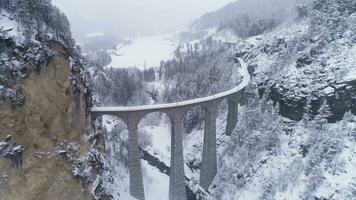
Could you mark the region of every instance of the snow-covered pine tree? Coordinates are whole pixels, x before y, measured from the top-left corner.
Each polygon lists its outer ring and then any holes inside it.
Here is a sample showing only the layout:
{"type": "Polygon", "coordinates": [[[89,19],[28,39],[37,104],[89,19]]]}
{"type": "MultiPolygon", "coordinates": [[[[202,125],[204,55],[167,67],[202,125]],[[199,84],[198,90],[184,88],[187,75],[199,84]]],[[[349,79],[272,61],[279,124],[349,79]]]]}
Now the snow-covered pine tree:
{"type": "Polygon", "coordinates": [[[323,125],[327,123],[328,122],[328,118],[332,116],[332,113],[329,105],[328,104],[326,99],[324,99],[322,104],[319,110],[318,109],[318,113],[315,117],[314,120],[319,128],[319,130],[321,130],[323,129],[323,125]]]}
{"type": "Polygon", "coordinates": [[[307,97],[306,102],[304,108],[303,118],[301,119],[305,122],[305,126],[306,124],[307,126],[312,119],[312,115],[311,111],[312,103],[310,97],[307,97]]]}

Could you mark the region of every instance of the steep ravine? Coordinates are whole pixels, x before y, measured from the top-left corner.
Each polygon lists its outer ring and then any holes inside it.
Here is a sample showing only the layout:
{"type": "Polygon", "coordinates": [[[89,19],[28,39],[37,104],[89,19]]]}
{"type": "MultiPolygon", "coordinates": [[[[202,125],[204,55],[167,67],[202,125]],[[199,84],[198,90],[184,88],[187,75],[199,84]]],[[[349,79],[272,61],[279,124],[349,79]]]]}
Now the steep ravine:
{"type": "Polygon", "coordinates": [[[23,149],[22,162],[17,166],[7,158],[0,155],[0,199],[3,200],[58,200],[69,199],[74,200],[93,199],[89,193],[72,174],[72,166],[65,161],[64,157],[54,150],[57,145],[64,141],[72,142],[79,145],[79,154],[85,154],[88,150],[84,136],[91,126],[85,115],[86,111],[86,103],[83,97],[81,97],[80,106],[77,105],[70,81],[70,62],[69,55],[62,45],[53,42],[49,47],[56,52],[56,56],[51,60],[41,73],[30,73],[29,77],[19,81],[18,84],[22,89],[25,99],[25,104],[21,106],[13,106],[7,102],[0,106],[0,142],[5,140],[7,134],[12,137],[11,141],[16,143],[16,145],[21,145],[23,149]]]}
{"type": "MultiPolygon", "coordinates": [[[[160,159],[152,155],[147,151],[143,150],[145,149],[140,148],[142,157],[142,159],[148,162],[148,164],[156,168],[162,173],[168,176],[170,176],[170,167],[166,165],[165,164],[165,163],[159,160],[160,159]]],[[[186,183],[186,195],[188,200],[197,200],[200,194],[201,196],[202,192],[203,191],[199,190],[196,192],[195,192],[188,186],[190,185],[186,183]]],[[[189,178],[185,177],[186,181],[188,182],[190,181],[189,178]]]]}

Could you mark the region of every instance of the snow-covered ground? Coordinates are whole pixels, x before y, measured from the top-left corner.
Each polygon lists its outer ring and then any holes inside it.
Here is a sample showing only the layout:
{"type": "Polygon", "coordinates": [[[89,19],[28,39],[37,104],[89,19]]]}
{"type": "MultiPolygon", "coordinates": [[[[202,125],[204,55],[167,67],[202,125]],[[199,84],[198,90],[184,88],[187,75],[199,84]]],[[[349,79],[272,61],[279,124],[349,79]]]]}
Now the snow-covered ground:
{"type": "Polygon", "coordinates": [[[18,29],[18,24],[15,20],[10,18],[10,14],[6,13],[0,13],[0,30],[2,29],[8,31],[8,33],[10,36],[10,37],[14,38],[17,43],[21,43],[24,39],[24,38],[22,34],[18,29]]]}
{"type": "Polygon", "coordinates": [[[150,165],[145,161],[141,161],[141,164],[143,172],[143,180],[144,184],[145,196],[147,200],[169,200],[168,195],[169,197],[169,177],[166,175],[162,173],[156,168],[155,168],[150,165]]]}
{"type": "Polygon", "coordinates": [[[174,51],[177,46],[177,43],[174,34],[164,34],[162,35],[144,37],[132,40],[132,43],[117,49],[115,52],[110,52],[112,61],[107,67],[121,68],[136,67],[140,69],[159,66],[161,61],[171,59],[174,51]]]}
{"type": "MultiPolygon", "coordinates": [[[[356,55],[355,57],[356,53],[356,46],[354,46],[351,50],[350,52],[349,50],[349,55],[347,59],[349,59],[348,62],[348,63],[352,63],[354,64],[350,66],[350,70],[346,76],[344,78],[345,81],[351,81],[356,79],[356,55]]],[[[346,66],[348,66],[347,64],[346,66]]]]}

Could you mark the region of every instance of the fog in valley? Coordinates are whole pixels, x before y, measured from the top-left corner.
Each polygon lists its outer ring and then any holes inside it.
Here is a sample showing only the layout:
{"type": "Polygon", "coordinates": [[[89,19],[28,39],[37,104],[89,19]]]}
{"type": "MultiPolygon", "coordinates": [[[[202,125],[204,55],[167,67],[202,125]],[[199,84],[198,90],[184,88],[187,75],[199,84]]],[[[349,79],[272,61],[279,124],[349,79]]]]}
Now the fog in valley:
{"type": "Polygon", "coordinates": [[[68,17],[72,25],[74,36],[78,39],[82,39],[83,36],[94,33],[103,33],[107,35],[112,35],[124,37],[155,35],[172,31],[183,27],[207,12],[215,11],[234,0],[182,0],[178,1],[172,0],[106,0],[102,1],[96,0],[54,0],[53,3],[61,9],[68,17]]]}

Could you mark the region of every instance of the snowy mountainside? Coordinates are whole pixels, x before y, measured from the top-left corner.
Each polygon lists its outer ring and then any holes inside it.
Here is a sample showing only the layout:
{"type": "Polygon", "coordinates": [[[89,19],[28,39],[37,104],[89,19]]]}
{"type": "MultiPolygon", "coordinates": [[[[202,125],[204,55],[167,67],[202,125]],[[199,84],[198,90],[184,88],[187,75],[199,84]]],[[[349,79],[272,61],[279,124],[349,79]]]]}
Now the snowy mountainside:
{"type": "MultiPolygon", "coordinates": [[[[219,161],[218,174],[211,188],[212,195],[207,199],[216,200],[252,199],[355,199],[355,169],[356,165],[355,158],[356,154],[355,143],[355,117],[348,113],[342,121],[334,124],[328,124],[311,121],[307,119],[297,122],[278,116],[278,108],[274,107],[271,102],[262,102],[255,100],[244,106],[240,109],[239,122],[232,137],[223,145],[224,151],[218,153],[219,161]]],[[[254,97],[258,98],[257,92],[254,97]]]]}
{"type": "Polygon", "coordinates": [[[218,27],[221,23],[234,20],[238,15],[246,14],[250,17],[267,18],[271,17],[278,18],[293,17],[289,12],[294,10],[296,2],[295,0],[264,0],[266,1],[259,0],[254,0],[250,1],[240,0],[229,4],[223,8],[215,12],[208,13],[203,16],[198,20],[191,25],[194,27],[201,28],[203,29],[211,27],[218,27]]]}
{"type": "Polygon", "coordinates": [[[225,146],[225,151],[219,154],[219,167],[218,174],[211,188],[212,196],[208,198],[216,200],[251,199],[355,199],[356,170],[355,153],[355,111],[356,77],[354,73],[356,68],[355,51],[355,23],[356,1],[339,1],[315,0],[304,4],[305,8],[296,20],[272,31],[244,39],[235,46],[237,57],[242,57],[249,65],[249,70],[252,74],[252,82],[245,92],[246,96],[239,113],[239,121],[231,140],[225,146]]]}
{"type": "Polygon", "coordinates": [[[248,59],[250,71],[255,75],[255,80],[259,87],[260,96],[267,93],[273,101],[278,101],[281,107],[280,111],[282,115],[295,120],[300,120],[304,112],[304,108],[306,104],[311,104],[310,110],[311,114],[316,114],[322,102],[321,99],[326,98],[331,107],[333,114],[328,120],[333,121],[342,119],[344,113],[350,110],[356,114],[354,97],[355,87],[355,78],[352,78],[356,66],[356,62],[354,54],[355,50],[355,35],[353,31],[355,28],[354,18],[355,14],[355,3],[351,1],[335,3],[330,2],[324,5],[317,0],[309,4],[309,12],[308,17],[301,18],[296,22],[276,31],[247,39],[236,46],[236,55],[248,59]]]}

